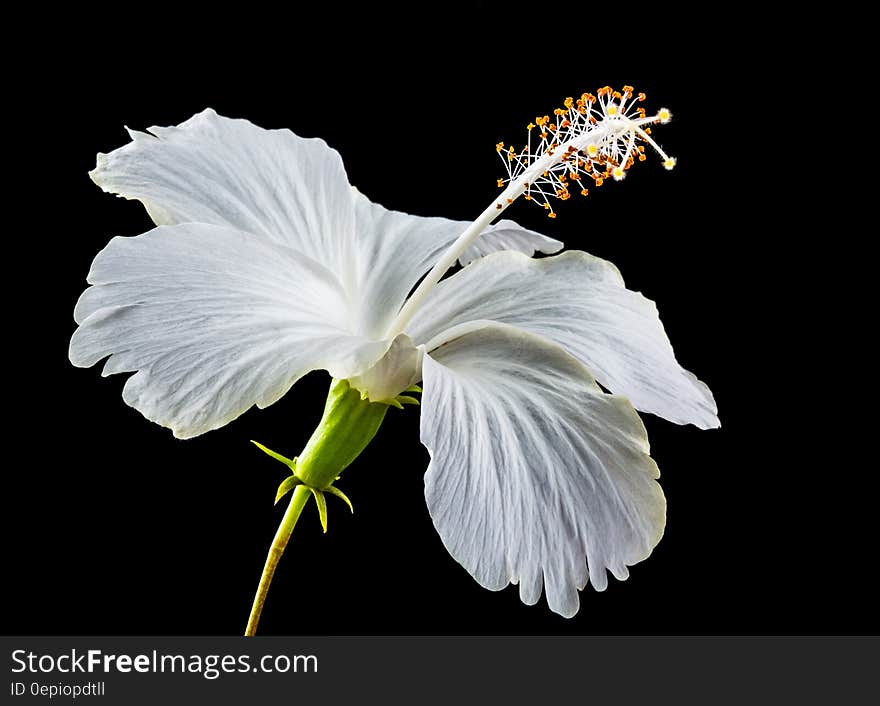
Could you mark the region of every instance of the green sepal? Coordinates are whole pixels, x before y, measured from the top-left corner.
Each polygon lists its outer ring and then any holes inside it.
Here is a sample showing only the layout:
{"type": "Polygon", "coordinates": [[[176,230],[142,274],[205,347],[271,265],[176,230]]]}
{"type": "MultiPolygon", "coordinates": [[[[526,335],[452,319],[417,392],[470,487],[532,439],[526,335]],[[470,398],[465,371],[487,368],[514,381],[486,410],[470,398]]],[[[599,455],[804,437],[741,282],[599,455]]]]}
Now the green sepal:
{"type": "Polygon", "coordinates": [[[399,395],[395,398],[398,403],[402,405],[410,404],[411,405],[420,405],[420,401],[414,397],[403,395],[399,395]]]}
{"type": "Polygon", "coordinates": [[[383,403],[384,404],[395,407],[399,409],[403,409],[403,406],[400,401],[396,398],[392,399],[384,400],[383,403]]]}
{"type": "Polygon", "coordinates": [[[402,391],[405,392],[422,393],[422,388],[418,385],[413,385],[402,391]]]}
{"type": "Polygon", "coordinates": [[[297,459],[289,459],[286,457],[273,451],[257,441],[250,440],[252,443],[265,453],[276,460],[286,465],[293,470],[295,467],[297,459]]]}
{"type": "Polygon", "coordinates": [[[318,508],[319,516],[323,531],[325,534],[327,531],[327,512],[326,501],[322,491],[313,487],[308,487],[314,497],[318,508]]]}
{"type": "Polygon", "coordinates": [[[324,490],[334,495],[342,500],[347,504],[352,514],[354,513],[353,506],[349,498],[339,489],[331,485],[324,489],[324,490]]]}
{"type": "Polygon", "coordinates": [[[286,477],[279,486],[277,491],[274,503],[276,504],[289,492],[298,485],[302,484],[302,481],[295,475],[291,475],[286,477]]]}

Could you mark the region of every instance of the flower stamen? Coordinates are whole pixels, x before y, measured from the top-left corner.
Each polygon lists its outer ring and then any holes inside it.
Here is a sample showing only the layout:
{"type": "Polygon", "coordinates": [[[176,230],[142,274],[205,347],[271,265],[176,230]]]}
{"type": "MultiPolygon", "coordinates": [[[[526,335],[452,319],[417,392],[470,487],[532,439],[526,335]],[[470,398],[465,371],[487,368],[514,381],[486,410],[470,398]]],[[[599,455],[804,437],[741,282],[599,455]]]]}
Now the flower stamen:
{"type": "Polygon", "coordinates": [[[523,190],[528,199],[546,210],[549,217],[555,217],[555,212],[550,202],[551,198],[567,199],[569,195],[565,185],[568,180],[579,182],[584,177],[591,177],[599,186],[607,176],[619,181],[626,177],[626,171],[638,161],[646,161],[643,142],[649,144],[660,156],[666,169],[673,169],[676,161],[667,155],[650,136],[650,129],[641,127],[656,123],[669,123],[672,113],[665,107],[652,116],[647,116],[644,108],[635,105],[646,99],[645,93],[634,94],[634,87],[627,85],[619,92],[607,86],[600,88],[595,94],[585,93],[576,100],[571,97],[565,99],[562,108],[554,108],[555,124],[549,115],[539,116],[527,125],[528,140],[520,154],[511,147],[501,153],[507,170],[507,178],[498,181],[509,189],[521,178],[526,182],[523,190]],[[538,145],[533,145],[531,129],[536,126],[542,128],[538,145]]]}
{"type": "Polygon", "coordinates": [[[527,124],[527,141],[520,152],[501,141],[495,145],[508,176],[497,181],[503,191],[462,233],[449,247],[412,293],[385,334],[390,338],[402,332],[429,292],[461,255],[500,214],[520,196],[546,211],[549,218],[557,218],[550,199],[568,200],[571,196],[570,187],[574,183],[584,197],[590,192],[583,185],[583,178],[592,178],[595,187],[601,186],[607,177],[621,181],[636,161],[645,161],[644,143],[651,146],[660,156],[667,170],[674,168],[676,161],[664,152],[651,136],[650,124],[670,122],[671,112],[664,107],[652,117],[638,104],[645,100],[645,93],[634,94],[634,87],[626,85],[619,92],[606,85],[593,94],[584,92],[579,98],[567,97],[562,108],[553,109],[553,119],[548,115],[537,116],[527,124]]]}

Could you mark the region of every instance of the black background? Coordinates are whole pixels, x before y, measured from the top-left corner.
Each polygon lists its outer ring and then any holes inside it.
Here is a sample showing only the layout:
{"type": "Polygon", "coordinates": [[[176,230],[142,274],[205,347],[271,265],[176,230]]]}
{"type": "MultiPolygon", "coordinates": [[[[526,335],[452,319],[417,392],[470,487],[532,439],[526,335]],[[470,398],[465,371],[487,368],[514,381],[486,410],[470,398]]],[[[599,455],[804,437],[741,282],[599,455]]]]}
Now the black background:
{"type": "MultiPolygon", "coordinates": [[[[237,634],[242,631],[269,543],[283,511],[271,505],[283,469],[247,443],[252,437],[290,456],[298,453],[320,416],[329,376],[313,372],[275,405],[194,440],[179,441],[122,402],[123,377],[72,368],[66,357],[74,307],[92,259],[113,235],[136,235],[153,225],[140,205],[104,194],[87,177],[97,154],[127,142],[123,127],[177,124],[203,108],[324,139],[341,152],[352,184],[390,209],[470,220],[492,199],[500,169],[494,143],[520,141],[526,122],[585,90],[631,83],[648,93],[648,107],[669,106],[675,119],[654,133],[679,164],[668,174],[653,155],[627,178],[561,205],[555,221],[523,202],[506,214],[523,224],[615,262],[631,287],[656,300],[679,360],[714,390],[723,428],[705,432],[644,415],[668,504],[667,533],[650,558],[602,593],[584,590],[579,614],[571,621],[520,603],[515,587],[495,594],[482,589],[448,556],[430,522],[421,489],[428,456],[418,439],[418,411],[390,411],[377,439],[339,483],[355,503],[355,515],[331,498],[329,534],[322,536],[314,508],[307,509],[275,579],[261,625],[263,634],[430,633],[762,633],[869,632],[878,630],[873,585],[862,572],[875,536],[856,525],[864,512],[851,504],[870,495],[871,464],[824,453],[840,439],[824,422],[855,415],[825,378],[817,350],[792,344],[807,306],[791,276],[800,270],[803,244],[768,206],[766,157],[778,135],[755,124],[757,108],[781,98],[772,80],[730,45],[661,43],[623,51],[614,40],[536,30],[474,6],[438,30],[433,16],[404,16],[380,29],[348,17],[299,18],[266,35],[233,21],[195,35],[151,14],[141,36],[127,20],[75,36],[35,34],[11,81],[14,108],[7,112],[7,174],[15,179],[14,197],[7,202],[7,375],[3,632],[9,634],[237,634]]],[[[781,196],[787,180],[774,171],[774,198],[781,196]]],[[[269,28],[281,19],[267,16],[256,27],[269,28]]]]}

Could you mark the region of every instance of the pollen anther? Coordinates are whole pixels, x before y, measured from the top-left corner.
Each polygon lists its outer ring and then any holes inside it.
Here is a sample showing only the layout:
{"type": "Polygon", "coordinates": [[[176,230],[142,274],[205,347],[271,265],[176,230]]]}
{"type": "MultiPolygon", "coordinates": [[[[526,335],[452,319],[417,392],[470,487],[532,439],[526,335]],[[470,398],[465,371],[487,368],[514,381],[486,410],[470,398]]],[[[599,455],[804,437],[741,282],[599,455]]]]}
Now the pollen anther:
{"type": "MultiPolygon", "coordinates": [[[[671,112],[666,107],[649,117],[641,104],[645,99],[645,93],[636,93],[633,86],[624,85],[620,91],[605,85],[593,93],[582,93],[579,98],[565,97],[563,105],[552,110],[550,115],[537,116],[527,124],[529,139],[520,152],[502,142],[496,143],[496,150],[503,159],[508,177],[497,180],[498,187],[519,187],[526,200],[538,204],[554,219],[556,215],[549,203],[552,198],[567,200],[571,199],[570,185],[577,184],[580,195],[587,196],[589,192],[581,180],[589,177],[597,188],[607,179],[623,180],[635,164],[646,160],[646,145],[659,152],[664,168],[673,169],[676,160],[668,156],[651,137],[650,124],[670,122],[671,112]],[[539,127],[538,140],[532,132],[535,127],[539,127]]],[[[504,196],[505,202],[496,203],[496,209],[502,210],[517,198],[504,196]]]]}

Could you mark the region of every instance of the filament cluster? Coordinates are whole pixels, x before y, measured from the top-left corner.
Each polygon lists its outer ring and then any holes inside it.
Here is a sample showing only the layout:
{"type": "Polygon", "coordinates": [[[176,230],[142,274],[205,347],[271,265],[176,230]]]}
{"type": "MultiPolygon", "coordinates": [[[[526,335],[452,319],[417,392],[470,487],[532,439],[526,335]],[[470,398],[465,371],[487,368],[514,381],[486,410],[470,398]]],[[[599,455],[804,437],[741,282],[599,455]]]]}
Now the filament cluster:
{"type": "MultiPolygon", "coordinates": [[[[508,190],[503,196],[508,204],[521,193],[526,200],[536,203],[547,211],[548,217],[555,218],[556,214],[551,204],[551,199],[568,200],[574,192],[586,197],[591,187],[599,187],[608,179],[622,180],[636,161],[646,161],[646,144],[657,151],[667,169],[675,167],[675,159],[667,155],[651,137],[651,123],[668,123],[672,114],[664,107],[650,117],[641,105],[645,99],[645,93],[635,93],[632,86],[626,85],[619,91],[606,86],[597,90],[596,94],[584,93],[578,98],[568,97],[560,108],[553,109],[553,115],[538,116],[527,125],[528,142],[519,150],[502,142],[497,143],[496,148],[506,168],[507,178],[497,179],[497,186],[508,190]],[[518,187],[510,194],[510,186],[518,187]]],[[[500,210],[505,207],[500,201],[495,207],[500,210]]]]}

